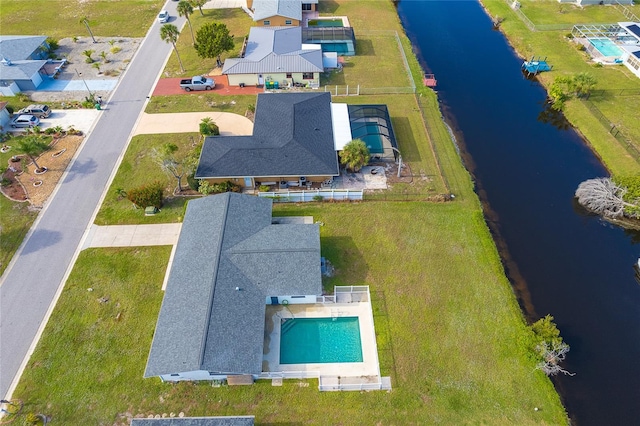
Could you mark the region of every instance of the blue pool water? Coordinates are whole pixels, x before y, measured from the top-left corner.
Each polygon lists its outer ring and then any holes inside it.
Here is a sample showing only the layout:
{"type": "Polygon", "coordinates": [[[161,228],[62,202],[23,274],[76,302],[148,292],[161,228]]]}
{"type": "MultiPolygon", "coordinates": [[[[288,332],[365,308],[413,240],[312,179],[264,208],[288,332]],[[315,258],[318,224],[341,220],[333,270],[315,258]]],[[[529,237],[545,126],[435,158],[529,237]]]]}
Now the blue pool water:
{"type": "Polygon", "coordinates": [[[280,364],[330,363],[359,362],[363,361],[358,317],[339,317],[337,318],[305,318],[283,319],[281,323],[280,364]]]}
{"type": "Polygon", "coordinates": [[[380,135],[380,130],[377,123],[367,123],[362,126],[359,122],[357,126],[352,125],[352,137],[363,140],[367,146],[371,154],[383,154],[384,150],[382,138],[380,135]]]}
{"type": "Polygon", "coordinates": [[[603,56],[612,57],[618,57],[622,56],[623,52],[614,42],[609,39],[605,38],[594,38],[588,40],[603,56]]]}

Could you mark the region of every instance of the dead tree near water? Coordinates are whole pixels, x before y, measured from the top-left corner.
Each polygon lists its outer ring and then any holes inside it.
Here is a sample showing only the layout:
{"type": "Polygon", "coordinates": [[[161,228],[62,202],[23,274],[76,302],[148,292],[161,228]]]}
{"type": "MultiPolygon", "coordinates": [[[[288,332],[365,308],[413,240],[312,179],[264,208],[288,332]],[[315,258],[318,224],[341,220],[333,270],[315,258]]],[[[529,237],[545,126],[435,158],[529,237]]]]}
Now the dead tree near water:
{"type": "Polygon", "coordinates": [[[623,198],[627,190],[617,185],[609,178],[599,178],[597,179],[592,179],[582,182],[578,187],[575,194],[580,204],[591,211],[607,218],[618,219],[623,217],[625,207],[638,207],[633,204],[626,202],[623,198]]]}

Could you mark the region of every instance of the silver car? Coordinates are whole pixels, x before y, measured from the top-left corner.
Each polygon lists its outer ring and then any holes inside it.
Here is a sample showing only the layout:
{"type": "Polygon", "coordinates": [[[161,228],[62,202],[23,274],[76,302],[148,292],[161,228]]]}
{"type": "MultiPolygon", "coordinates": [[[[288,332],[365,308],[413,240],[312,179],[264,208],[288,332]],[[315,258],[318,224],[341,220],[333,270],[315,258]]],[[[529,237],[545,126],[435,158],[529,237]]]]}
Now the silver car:
{"type": "Polygon", "coordinates": [[[39,104],[37,105],[30,105],[18,111],[18,114],[25,114],[37,116],[40,119],[49,117],[51,113],[51,109],[46,105],[39,104]]]}
{"type": "Polygon", "coordinates": [[[11,128],[20,128],[33,127],[39,125],[40,121],[38,117],[33,115],[23,114],[14,118],[11,122],[11,128]]]}

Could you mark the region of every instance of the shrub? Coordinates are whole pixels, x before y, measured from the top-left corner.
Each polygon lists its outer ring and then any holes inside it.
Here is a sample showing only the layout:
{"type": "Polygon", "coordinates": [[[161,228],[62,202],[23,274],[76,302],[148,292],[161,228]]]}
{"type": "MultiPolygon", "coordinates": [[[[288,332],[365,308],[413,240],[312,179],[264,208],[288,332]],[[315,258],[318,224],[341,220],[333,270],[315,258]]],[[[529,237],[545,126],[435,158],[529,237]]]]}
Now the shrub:
{"type": "Polygon", "coordinates": [[[0,186],[7,186],[11,184],[12,182],[13,181],[9,178],[3,177],[0,181],[0,186]]]}
{"type": "Polygon", "coordinates": [[[580,44],[578,44],[577,47],[578,50],[581,51],[586,51],[586,47],[584,45],[580,44]]]}
{"type": "Polygon", "coordinates": [[[116,46],[112,46],[110,49],[110,51],[112,54],[116,54],[122,50],[120,47],[116,46]]]}
{"type": "Polygon", "coordinates": [[[313,196],[313,201],[319,202],[323,202],[324,201],[324,197],[323,196],[318,194],[318,195],[313,196]]]}
{"type": "Polygon", "coordinates": [[[199,188],[198,190],[201,194],[206,195],[228,192],[240,192],[241,188],[237,185],[230,181],[220,183],[212,184],[205,180],[199,180],[199,188]]]}
{"type": "Polygon", "coordinates": [[[145,208],[151,206],[158,208],[162,208],[163,190],[163,185],[158,181],[127,191],[127,199],[138,207],[145,208]]]}
{"type": "Polygon", "coordinates": [[[270,190],[270,186],[266,185],[260,185],[258,189],[261,192],[268,192],[270,190]]]}
{"type": "Polygon", "coordinates": [[[48,37],[46,40],[46,41],[49,46],[49,52],[52,52],[58,49],[59,47],[58,41],[52,37],[48,37]]]}
{"type": "Polygon", "coordinates": [[[255,104],[249,104],[247,108],[250,112],[255,113],[255,104]]]}
{"type": "Polygon", "coordinates": [[[199,180],[195,179],[195,176],[193,175],[188,175],[186,179],[187,179],[187,182],[190,189],[197,191],[199,190],[200,182],[199,180]]]}
{"type": "Polygon", "coordinates": [[[44,134],[49,135],[56,133],[56,132],[55,128],[51,127],[48,128],[44,130],[44,134]]]}

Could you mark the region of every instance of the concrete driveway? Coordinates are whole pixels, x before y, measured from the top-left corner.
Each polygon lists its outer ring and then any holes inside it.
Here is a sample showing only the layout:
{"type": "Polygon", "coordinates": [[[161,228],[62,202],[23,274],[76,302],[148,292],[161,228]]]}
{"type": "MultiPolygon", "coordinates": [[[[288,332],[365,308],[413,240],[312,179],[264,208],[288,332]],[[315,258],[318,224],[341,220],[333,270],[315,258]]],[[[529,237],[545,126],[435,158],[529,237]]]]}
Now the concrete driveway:
{"type": "Polygon", "coordinates": [[[73,127],[77,130],[81,130],[86,134],[91,128],[99,116],[101,111],[93,109],[68,109],[59,110],[57,109],[52,111],[52,113],[47,119],[42,119],[40,125],[41,129],[45,129],[51,127],[60,126],[66,131],[69,127],[73,127]]]}
{"type": "Polygon", "coordinates": [[[253,122],[247,118],[238,114],[223,112],[192,112],[190,113],[174,113],[152,114],[143,113],[134,131],[134,135],[143,134],[157,134],[176,133],[199,132],[199,122],[205,117],[209,117],[218,125],[221,135],[251,135],[253,130],[253,122]]]}

